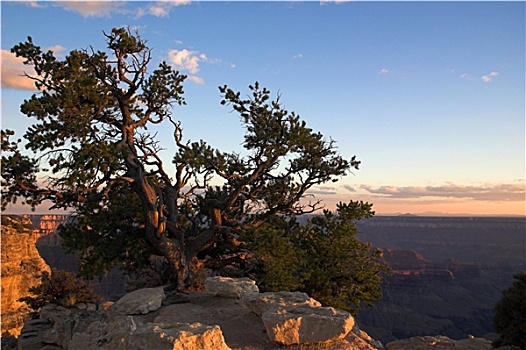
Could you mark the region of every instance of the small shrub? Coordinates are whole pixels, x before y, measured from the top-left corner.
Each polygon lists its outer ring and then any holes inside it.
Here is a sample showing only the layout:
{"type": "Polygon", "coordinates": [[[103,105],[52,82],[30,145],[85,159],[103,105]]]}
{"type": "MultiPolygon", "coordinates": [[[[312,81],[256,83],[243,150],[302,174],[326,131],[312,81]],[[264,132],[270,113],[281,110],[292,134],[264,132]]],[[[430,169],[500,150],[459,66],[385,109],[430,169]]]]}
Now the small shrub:
{"type": "Polygon", "coordinates": [[[373,249],[370,243],[363,243],[356,236],[358,229],[355,224],[359,220],[370,218],[375,214],[370,203],[351,201],[347,203],[338,203],[336,213],[325,209],[323,214],[311,217],[303,226],[295,218],[276,217],[254,230],[246,233],[242,239],[248,242],[248,248],[254,252],[255,260],[255,273],[260,289],[266,291],[298,291],[306,293],[326,306],[330,306],[348,311],[355,316],[361,308],[371,306],[374,302],[382,297],[381,285],[383,276],[390,274],[390,269],[382,258],[380,250],[373,249]]]}
{"type": "Polygon", "coordinates": [[[522,349],[526,349],[526,270],[514,275],[514,281],[512,286],[502,292],[502,298],[497,304],[495,310],[494,325],[496,332],[500,334],[500,339],[494,342],[494,346],[508,345],[517,346],[522,349]]]}
{"type": "Polygon", "coordinates": [[[43,272],[41,276],[41,284],[31,288],[28,291],[34,295],[18,299],[22,302],[24,302],[33,310],[32,317],[37,316],[39,311],[46,304],[51,303],[65,307],[71,307],[77,303],[86,302],[94,302],[101,298],[93,291],[92,285],[88,281],[78,278],[74,273],[56,269],[52,269],[51,275],[47,272],[43,272]]]}

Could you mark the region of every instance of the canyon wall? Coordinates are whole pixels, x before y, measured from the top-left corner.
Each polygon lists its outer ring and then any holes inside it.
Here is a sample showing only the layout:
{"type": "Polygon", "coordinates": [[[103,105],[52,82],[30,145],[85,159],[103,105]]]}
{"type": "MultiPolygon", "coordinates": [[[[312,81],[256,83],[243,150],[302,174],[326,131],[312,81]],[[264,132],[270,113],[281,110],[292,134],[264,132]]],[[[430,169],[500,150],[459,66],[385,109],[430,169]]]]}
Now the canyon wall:
{"type": "Polygon", "coordinates": [[[40,238],[55,233],[60,225],[66,223],[70,215],[60,214],[56,215],[46,214],[48,215],[29,214],[25,214],[20,216],[25,220],[29,220],[35,228],[38,228],[38,232],[34,236],[35,242],[40,238]]]}
{"type": "Polygon", "coordinates": [[[29,288],[40,284],[40,275],[45,271],[50,272],[50,268],[41,257],[35,246],[35,240],[39,235],[39,230],[33,226],[32,222],[28,218],[3,215],[2,219],[1,242],[2,242],[1,257],[1,319],[2,317],[1,329],[2,333],[6,331],[17,337],[24,323],[29,317],[29,310],[26,304],[18,301],[19,299],[30,295],[29,288]]]}

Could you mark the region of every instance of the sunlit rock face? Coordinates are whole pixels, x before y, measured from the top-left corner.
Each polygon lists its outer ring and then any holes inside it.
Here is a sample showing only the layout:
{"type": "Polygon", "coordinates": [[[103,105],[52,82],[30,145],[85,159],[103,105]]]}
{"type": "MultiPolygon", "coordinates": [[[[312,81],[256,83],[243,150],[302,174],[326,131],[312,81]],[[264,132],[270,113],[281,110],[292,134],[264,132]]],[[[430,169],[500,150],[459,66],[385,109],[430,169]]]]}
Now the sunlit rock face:
{"type": "Polygon", "coordinates": [[[127,294],[114,303],[106,302],[98,304],[78,304],[70,309],[51,304],[43,306],[39,318],[26,323],[18,339],[18,350],[49,349],[79,350],[155,349],[218,350],[241,349],[276,349],[282,344],[298,344],[320,349],[335,350],[347,349],[360,350],[385,349],[382,345],[357,327],[352,316],[341,310],[323,306],[303,293],[258,293],[246,279],[211,278],[204,292],[177,293],[172,291],[167,295],[162,287],[141,289],[127,294]],[[259,316],[252,308],[264,314],[259,316]],[[238,294],[240,288],[245,291],[238,294]],[[268,332],[270,326],[272,333],[268,332]]]}
{"type": "Polygon", "coordinates": [[[40,238],[50,235],[56,232],[59,226],[66,223],[70,215],[65,214],[53,215],[34,215],[26,214],[22,216],[24,220],[30,220],[33,225],[39,231],[35,233],[34,237],[36,242],[40,238]]]}
{"type": "Polygon", "coordinates": [[[35,236],[38,236],[39,230],[33,226],[29,219],[19,216],[2,216],[1,243],[2,241],[1,258],[1,316],[2,320],[1,325],[1,329],[2,333],[7,331],[16,337],[19,334],[24,323],[28,318],[29,309],[25,303],[19,301],[19,299],[30,295],[29,288],[40,284],[40,277],[43,271],[50,272],[50,268],[40,256],[35,246],[35,236]]]}

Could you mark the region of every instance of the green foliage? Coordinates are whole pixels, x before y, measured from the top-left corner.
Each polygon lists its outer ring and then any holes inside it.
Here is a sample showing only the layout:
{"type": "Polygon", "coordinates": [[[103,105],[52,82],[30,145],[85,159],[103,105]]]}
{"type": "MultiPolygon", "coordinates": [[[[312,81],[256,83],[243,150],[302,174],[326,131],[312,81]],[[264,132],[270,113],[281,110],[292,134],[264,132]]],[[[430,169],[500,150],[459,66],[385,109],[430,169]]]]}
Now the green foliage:
{"type": "Polygon", "coordinates": [[[526,349],[526,271],[522,271],[514,275],[514,281],[512,286],[502,292],[502,297],[495,307],[494,328],[500,334],[500,338],[493,344],[497,346],[510,345],[517,346],[522,349],[526,349]]]}
{"type": "Polygon", "coordinates": [[[363,243],[355,237],[357,230],[354,222],[375,215],[368,203],[351,201],[347,204],[340,203],[335,213],[325,210],[322,215],[312,217],[305,225],[300,225],[293,219],[288,221],[284,218],[277,219],[254,231],[251,236],[249,246],[253,249],[258,266],[258,282],[267,291],[290,290],[303,291],[326,305],[344,309],[356,314],[362,306],[369,306],[381,297],[381,277],[390,270],[381,258],[381,251],[373,251],[369,243],[363,243]]]}
{"type": "Polygon", "coordinates": [[[94,292],[90,283],[77,277],[74,273],[56,269],[52,269],[51,275],[47,272],[43,272],[41,276],[41,284],[31,288],[28,291],[34,295],[19,299],[19,301],[24,302],[33,310],[32,316],[36,316],[42,307],[47,304],[51,303],[66,307],[71,307],[78,303],[94,302],[98,300],[99,296],[94,292]]]}
{"type": "Polygon", "coordinates": [[[30,205],[34,208],[40,201],[37,194],[32,191],[38,188],[37,183],[37,178],[36,174],[38,170],[38,166],[37,161],[28,156],[23,154],[19,149],[20,139],[11,142],[11,138],[15,133],[11,130],[1,130],[1,145],[2,155],[1,159],[2,189],[2,210],[9,202],[16,203],[19,198],[23,198],[22,203],[30,205]]]}
{"type": "Polygon", "coordinates": [[[140,202],[138,196],[128,187],[122,187],[120,191],[97,202],[86,202],[78,206],[77,211],[73,219],[59,228],[58,233],[62,239],[63,246],[69,253],[76,253],[79,260],[79,274],[84,277],[90,279],[101,275],[106,271],[114,267],[119,267],[126,273],[132,273],[137,272],[149,265],[149,256],[153,253],[148,248],[148,244],[144,238],[144,227],[140,202]]]}
{"type": "Polygon", "coordinates": [[[294,218],[287,220],[282,217],[276,217],[254,230],[248,235],[244,235],[242,239],[250,242],[249,246],[254,252],[255,262],[258,273],[257,277],[260,288],[267,291],[280,291],[297,290],[301,288],[306,277],[306,271],[302,271],[302,267],[305,257],[305,252],[296,246],[292,238],[293,230],[297,230],[297,224],[294,218]]]}

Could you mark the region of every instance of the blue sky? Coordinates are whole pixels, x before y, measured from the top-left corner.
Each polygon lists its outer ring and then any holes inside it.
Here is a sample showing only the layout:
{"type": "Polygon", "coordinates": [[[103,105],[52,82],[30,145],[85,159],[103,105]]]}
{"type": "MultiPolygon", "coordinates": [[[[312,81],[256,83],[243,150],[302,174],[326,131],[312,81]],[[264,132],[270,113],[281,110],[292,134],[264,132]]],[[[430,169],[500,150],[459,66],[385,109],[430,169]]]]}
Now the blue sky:
{"type": "MultiPolygon", "coordinates": [[[[154,64],[164,59],[189,77],[184,86],[188,106],[174,108],[174,118],[181,120],[187,139],[202,139],[225,151],[240,151],[243,133],[238,117],[220,103],[218,86],[226,84],[233,89],[248,93],[247,86],[257,81],[275,94],[279,92],[286,107],[302,116],[312,128],[337,141],[341,154],[347,157],[355,155],[362,161],[361,169],[345,177],[338,183],[316,188],[313,192],[331,208],[336,201],[354,199],[372,202],[377,213],[420,213],[432,211],[454,214],[525,214],[525,2],[235,2],[139,1],[125,2],[32,2],[2,1],[2,127],[23,131],[28,122],[18,111],[19,104],[32,93],[26,81],[19,77],[20,63],[8,52],[11,47],[31,35],[36,44],[51,49],[59,56],[78,48],[106,49],[102,31],[108,32],[114,27],[128,26],[137,29],[153,50],[154,64]]],[[[159,134],[167,148],[171,145],[171,131],[164,127],[159,134]]],[[[172,153],[163,154],[169,163],[172,153]]]]}

